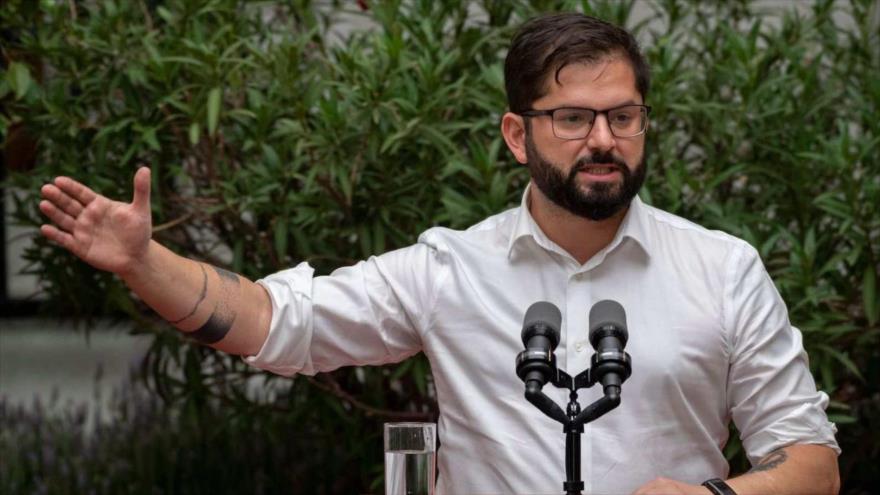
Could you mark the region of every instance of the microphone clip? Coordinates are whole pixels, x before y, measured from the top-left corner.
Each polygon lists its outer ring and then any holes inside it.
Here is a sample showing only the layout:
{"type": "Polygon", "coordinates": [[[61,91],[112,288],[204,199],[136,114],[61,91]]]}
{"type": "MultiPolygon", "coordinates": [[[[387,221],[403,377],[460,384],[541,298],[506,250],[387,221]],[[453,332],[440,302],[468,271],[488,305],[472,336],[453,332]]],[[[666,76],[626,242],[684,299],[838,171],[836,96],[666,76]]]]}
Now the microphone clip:
{"type": "Polygon", "coordinates": [[[526,385],[525,398],[548,416],[562,424],[566,432],[572,429],[583,431],[583,425],[598,418],[619,405],[621,384],[631,375],[631,356],[624,351],[606,350],[594,353],[591,359],[591,367],[573,377],[557,367],[555,353],[545,350],[528,349],[519,353],[516,359],[517,374],[526,385]],[[608,377],[603,385],[603,397],[581,410],[579,405],[577,391],[581,389],[590,388],[601,381],[603,377],[608,377]],[[566,413],[541,390],[547,381],[558,388],[568,389],[570,393],[570,400],[566,413]]]}

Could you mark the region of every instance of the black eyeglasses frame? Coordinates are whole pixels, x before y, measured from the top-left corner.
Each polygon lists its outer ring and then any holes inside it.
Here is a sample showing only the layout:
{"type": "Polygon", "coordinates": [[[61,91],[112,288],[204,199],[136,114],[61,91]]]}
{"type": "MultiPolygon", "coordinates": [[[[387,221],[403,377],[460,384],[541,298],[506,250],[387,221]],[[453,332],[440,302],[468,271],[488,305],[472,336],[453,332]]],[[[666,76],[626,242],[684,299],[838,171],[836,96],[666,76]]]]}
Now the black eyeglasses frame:
{"type": "Polygon", "coordinates": [[[639,107],[645,110],[644,124],[643,128],[639,133],[627,136],[618,136],[615,132],[613,126],[609,125],[609,129],[614,137],[623,139],[636,137],[646,133],[648,126],[648,119],[652,107],[647,105],[635,104],[628,104],[603,110],[599,110],[585,107],[574,107],[568,106],[542,110],[531,109],[520,112],[514,112],[518,115],[525,117],[550,116],[554,134],[557,138],[565,140],[572,140],[583,139],[589,135],[595,123],[595,118],[599,115],[605,115],[606,121],[610,122],[608,113],[627,107],[639,107]],[[593,120],[590,124],[590,127],[584,136],[571,138],[559,136],[556,131],[554,113],[560,110],[587,110],[594,113],[593,120]]]}

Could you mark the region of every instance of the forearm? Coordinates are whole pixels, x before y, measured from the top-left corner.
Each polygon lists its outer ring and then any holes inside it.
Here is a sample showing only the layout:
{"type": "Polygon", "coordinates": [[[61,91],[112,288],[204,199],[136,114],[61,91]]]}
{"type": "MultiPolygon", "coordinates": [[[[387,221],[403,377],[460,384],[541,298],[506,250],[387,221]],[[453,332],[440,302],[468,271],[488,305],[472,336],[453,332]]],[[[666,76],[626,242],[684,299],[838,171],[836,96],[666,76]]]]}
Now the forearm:
{"type": "Polygon", "coordinates": [[[272,311],[269,296],[262,287],[240,276],[225,270],[179,256],[154,241],[151,242],[141,261],[127,271],[119,274],[124,281],[141,299],[161,316],[182,331],[201,342],[230,354],[253,355],[259,351],[268,334],[272,311]]]}
{"type": "Polygon", "coordinates": [[[818,445],[798,444],[775,451],[767,456],[746,474],[727,480],[727,484],[739,495],[788,494],[806,495],[811,494],[836,494],[839,490],[839,477],[836,453],[829,447],[818,445]]]}

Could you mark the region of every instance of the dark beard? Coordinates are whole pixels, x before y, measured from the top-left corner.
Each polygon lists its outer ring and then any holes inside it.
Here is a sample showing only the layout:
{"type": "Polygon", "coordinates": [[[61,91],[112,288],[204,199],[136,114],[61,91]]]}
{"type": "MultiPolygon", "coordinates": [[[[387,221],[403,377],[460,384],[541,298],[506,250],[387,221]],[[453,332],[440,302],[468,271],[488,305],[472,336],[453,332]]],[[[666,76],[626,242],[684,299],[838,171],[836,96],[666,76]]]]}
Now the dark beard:
{"type": "Polygon", "coordinates": [[[575,215],[595,221],[608,219],[629,205],[640,189],[646,177],[646,160],[644,155],[634,172],[621,160],[608,153],[596,153],[578,160],[565,178],[560,169],[544,159],[536,149],[531,137],[527,135],[526,142],[527,164],[533,181],[542,193],[552,202],[575,215]],[[600,182],[591,184],[589,192],[582,192],[576,184],[577,172],[592,164],[615,164],[622,175],[622,184],[600,182]]]}

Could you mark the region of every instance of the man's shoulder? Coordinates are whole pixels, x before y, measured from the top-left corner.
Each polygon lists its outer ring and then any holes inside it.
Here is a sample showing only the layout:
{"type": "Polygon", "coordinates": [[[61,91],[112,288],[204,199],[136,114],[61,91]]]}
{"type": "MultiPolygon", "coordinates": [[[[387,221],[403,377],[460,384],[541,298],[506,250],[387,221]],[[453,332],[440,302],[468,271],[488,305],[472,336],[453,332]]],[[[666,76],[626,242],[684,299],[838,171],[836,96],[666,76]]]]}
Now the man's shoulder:
{"type": "Polygon", "coordinates": [[[419,236],[418,243],[425,244],[435,247],[446,246],[463,243],[489,245],[501,243],[506,244],[513,230],[520,207],[515,207],[490,216],[464,229],[456,229],[440,226],[430,227],[419,236]]]}
{"type": "Polygon", "coordinates": [[[703,226],[693,221],[653,206],[642,203],[643,217],[647,223],[646,227],[651,230],[651,234],[691,242],[704,243],[717,246],[725,245],[733,248],[749,246],[746,241],[722,230],[712,229],[703,226]]]}
{"type": "Polygon", "coordinates": [[[747,241],[722,230],[708,228],[695,222],[656,207],[643,204],[641,216],[644,234],[649,251],[659,254],[666,260],[677,260],[692,268],[696,260],[700,260],[700,265],[714,269],[751,260],[756,261],[761,259],[758,251],[747,241]]]}

